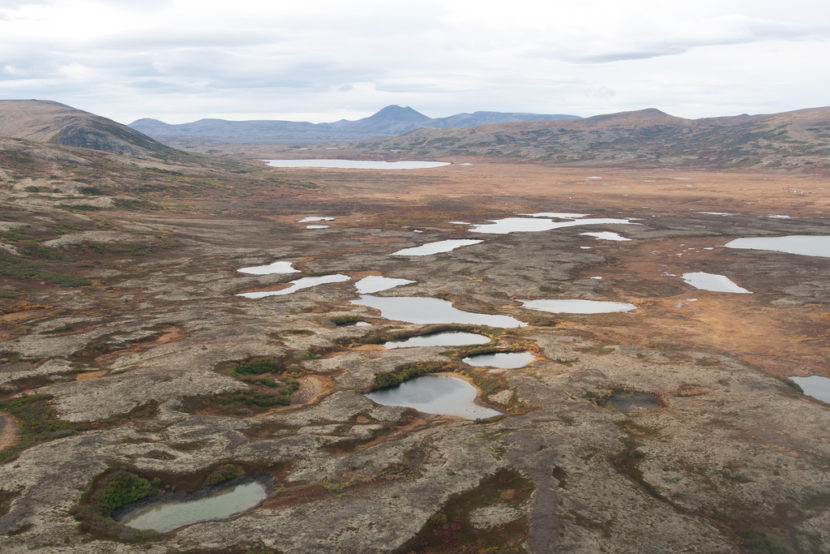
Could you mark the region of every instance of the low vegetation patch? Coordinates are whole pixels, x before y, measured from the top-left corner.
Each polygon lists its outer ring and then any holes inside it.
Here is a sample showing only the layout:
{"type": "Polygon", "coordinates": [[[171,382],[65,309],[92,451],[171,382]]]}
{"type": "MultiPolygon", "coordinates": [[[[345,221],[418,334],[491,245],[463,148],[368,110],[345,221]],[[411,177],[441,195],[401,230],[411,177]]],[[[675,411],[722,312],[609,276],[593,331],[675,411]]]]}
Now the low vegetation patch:
{"type": "Polygon", "coordinates": [[[335,325],[339,327],[342,326],[350,326],[356,324],[361,319],[357,316],[353,315],[346,315],[342,316],[336,316],[331,318],[330,321],[335,325]]]}
{"type": "Polygon", "coordinates": [[[378,390],[396,386],[406,381],[425,375],[433,373],[446,371],[450,372],[458,370],[456,366],[446,363],[416,363],[400,366],[390,372],[384,372],[375,374],[373,390],[378,390]]]}

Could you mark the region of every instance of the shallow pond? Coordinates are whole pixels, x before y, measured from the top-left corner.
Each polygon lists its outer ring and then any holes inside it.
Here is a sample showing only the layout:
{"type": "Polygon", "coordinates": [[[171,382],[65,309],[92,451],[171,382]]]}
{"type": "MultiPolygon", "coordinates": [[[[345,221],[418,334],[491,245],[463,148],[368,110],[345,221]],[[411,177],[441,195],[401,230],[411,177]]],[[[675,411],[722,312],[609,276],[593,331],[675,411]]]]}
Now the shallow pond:
{"type": "Polygon", "coordinates": [[[530,309],[554,313],[581,314],[592,314],[622,312],[627,312],[636,309],[635,305],[629,303],[572,299],[541,299],[539,300],[521,300],[523,307],[530,309]]]}
{"type": "Polygon", "coordinates": [[[750,294],[750,291],[739,286],[732,281],[726,276],[701,272],[695,272],[691,273],[685,273],[681,276],[686,283],[698,289],[716,292],[750,294]]]}
{"type": "Polygon", "coordinates": [[[740,238],[731,241],[724,246],[729,248],[763,250],[782,252],[809,256],[830,257],[830,236],[812,235],[789,235],[791,236],[740,238]]]}
{"type": "Polygon", "coordinates": [[[272,167],[299,168],[329,168],[352,169],[391,169],[396,170],[436,168],[451,165],[447,162],[427,161],[400,161],[394,162],[378,161],[331,159],[284,159],[282,160],[265,160],[268,165],[272,167]]]}
{"type": "Polygon", "coordinates": [[[403,383],[394,387],[365,394],[368,398],[381,405],[406,407],[415,409],[424,413],[457,416],[469,419],[483,419],[503,415],[499,411],[475,404],[477,393],[476,388],[465,380],[450,376],[437,375],[439,376],[423,376],[403,383]]]}
{"type": "Polygon", "coordinates": [[[616,390],[601,402],[602,407],[607,408],[611,408],[625,412],[646,411],[655,410],[664,407],[658,395],[649,392],[639,391],[635,391],[616,390]]]}
{"type": "Polygon", "coordinates": [[[404,279],[389,278],[380,276],[368,276],[355,283],[355,286],[358,293],[363,294],[369,294],[386,290],[400,286],[415,283],[415,281],[404,279]]]}
{"type": "Polygon", "coordinates": [[[311,224],[313,225],[308,225],[304,228],[309,229],[326,229],[330,227],[328,225],[318,224],[311,224]]]}
{"type": "Polygon", "coordinates": [[[515,369],[523,367],[531,363],[536,359],[535,355],[529,352],[510,352],[508,353],[499,353],[485,354],[467,357],[462,359],[463,362],[474,367],[493,367],[505,369],[515,369]]]}
{"type": "Polygon", "coordinates": [[[128,515],[120,523],[139,530],[153,530],[159,532],[167,532],[182,526],[198,522],[224,519],[249,509],[261,503],[267,496],[267,489],[262,483],[254,481],[223,489],[215,494],[192,500],[165,502],[163,495],[159,501],[128,515]]]}
{"type": "Polygon", "coordinates": [[[266,291],[243,293],[236,295],[247,298],[256,299],[272,296],[290,294],[300,290],[316,286],[322,284],[350,281],[351,277],[341,274],[330,275],[311,277],[306,277],[290,282],[290,286],[286,288],[274,291],[266,291]]]}
{"type": "Polygon", "coordinates": [[[555,222],[550,219],[535,217],[526,218],[518,217],[511,217],[498,220],[493,220],[488,224],[479,224],[472,227],[471,232],[491,234],[507,234],[515,232],[537,232],[569,227],[593,225],[608,224],[636,224],[627,219],[609,218],[588,218],[571,221],[565,221],[555,222]]]}
{"type": "Polygon", "coordinates": [[[383,344],[384,348],[389,349],[416,347],[445,346],[457,346],[489,344],[490,338],[486,336],[474,333],[464,332],[443,332],[427,335],[411,337],[402,341],[390,341],[383,344]]]}
{"type": "Polygon", "coordinates": [[[420,246],[403,249],[392,253],[392,255],[399,256],[423,256],[441,253],[448,252],[461,247],[481,243],[483,240],[467,239],[456,239],[454,240],[447,240],[427,243],[420,246]]]}
{"type": "Polygon", "coordinates": [[[594,237],[601,240],[618,241],[631,241],[631,239],[622,236],[617,233],[605,231],[606,232],[589,232],[581,233],[581,235],[594,237]]]}
{"type": "Polygon", "coordinates": [[[382,317],[391,320],[420,324],[465,324],[482,325],[505,328],[514,328],[527,325],[525,323],[509,316],[484,314],[463,311],[454,308],[451,302],[440,299],[425,297],[381,297],[365,295],[351,303],[380,310],[382,317]]]}
{"type": "Polygon", "coordinates": [[[799,385],[805,394],[829,404],[830,404],[830,378],[819,376],[808,376],[806,377],[790,377],[791,380],[799,385]]]}
{"type": "Polygon", "coordinates": [[[538,213],[523,214],[519,214],[523,216],[534,217],[551,218],[560,219],[574,219],[586,217],[590,214],[573,213],[557,212],[536,212],[538,213]]]}
{"type": "Polygon", "coordinates": [[[243,273],[257,275],[280,274],[287,274],[300,272],[291,266],[293,262],[278,261],[267,265],[248,267],[238,269],[237,271],[243,273]]]}

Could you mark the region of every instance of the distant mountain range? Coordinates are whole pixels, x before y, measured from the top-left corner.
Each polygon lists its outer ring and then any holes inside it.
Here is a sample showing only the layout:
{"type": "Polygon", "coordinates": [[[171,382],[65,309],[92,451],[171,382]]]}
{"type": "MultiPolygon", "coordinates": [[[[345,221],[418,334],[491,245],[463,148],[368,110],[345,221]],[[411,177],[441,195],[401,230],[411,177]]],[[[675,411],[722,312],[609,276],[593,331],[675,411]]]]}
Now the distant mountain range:
{"type": "MultiPolygon", "coordinates": [[[[466,114],[433,120],[411,109],[391,106],[366,119],[325,124],[277,122],[234,122],[210,120],[175,127],[204,126],[230,129],[210,136],[225,140],[239,156],[258,157],[258,147],[290,157],[347,157],[387,159],[459,158],[474,157],[536,162],[562,166],[694,168],[701,169],[750,169],[830,172],[830,108],[816,108],[766,115],[746,115],[691,120],[675,117],[654,109],[609,114],[582,119],[538,120],[541,115],[488,113],[466,114]],[[319,138],[330,127],[330,137],[357,136],[382,132],[396,135],[383,138],[363,139],[331,145],[294,147],[281,142],[274,125],[292,124],[319,138]],[[522,117],[530,120],[460,127],[477,121],[522,117]]],[[[105,118],[55,102],[31,100],[1,100],[0,105],[0,136],[58,146],[92,149],[140,158],[200,162],[194,156],[167,146],[134,129],[105,118]]],[[[207,139],[195,133],[190,140],[204,149],[207,139]]],[[[167,143],[187,147],[181,139],[167,143]]]]}
{"type": "Polygon", "coordinates": [[[418,129],[399,136],[350,145],[348,155],[364,157],[385,157],[404,151],[409,158],[478,156],[542,162],[558,165],[602,166],[679,167],[718,169],[740,168],[786,170],[830,170],[830,106],[764,115],[745,115],[690,120],[672,116],[654,108],[565,121],[540,121],[496,124],[470,128],[418,129]]]}
{"type": "Polygon", "coordinates": [[[170,124],[147,118],[130,123],[130,127],[171,146],[190,147],[212,143],[221,144],[307,144],[325,142],[345,142],[398,135],[421,128],[449,128],[477,126],[496,123],[577,119],[577,116],[557,114],[542,114],[487,112],[464,113],[442,118],[431,118],[411,108],[392,105],[386,107],[369,117],[354,121],[343,120],[330,123],[317,123],[272,120],[230,121],[219,119],[203,119],[192,123],[170,124]]]}

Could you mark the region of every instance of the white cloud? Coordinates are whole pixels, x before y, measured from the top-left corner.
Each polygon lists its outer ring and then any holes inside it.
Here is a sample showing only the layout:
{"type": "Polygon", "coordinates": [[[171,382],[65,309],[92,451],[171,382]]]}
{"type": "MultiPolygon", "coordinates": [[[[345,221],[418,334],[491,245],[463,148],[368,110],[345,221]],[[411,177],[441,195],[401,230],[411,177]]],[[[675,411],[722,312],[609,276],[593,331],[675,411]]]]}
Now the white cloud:
{"type": "Polygon", "coordinates": [[[451,0],[438,1],[308,0],[304,2],[161,0],[5,0],[0,8],[0,95],[7,98],[50,98],[126,122],[148,115],[176,123],[206,117],[332,120],[365,116],[389,103],[410,105],[432,116],[487,109],[587,115],[655,106],[674,114],[689,117],[794,109],[826,104],[830,87],[817,65],[830,56],[830,4],[824,0],[795,0],[785,3],[757,0],[699,0],[695,2],[568,0],[549,2],[518,0],[499,4],[451,0]]]}

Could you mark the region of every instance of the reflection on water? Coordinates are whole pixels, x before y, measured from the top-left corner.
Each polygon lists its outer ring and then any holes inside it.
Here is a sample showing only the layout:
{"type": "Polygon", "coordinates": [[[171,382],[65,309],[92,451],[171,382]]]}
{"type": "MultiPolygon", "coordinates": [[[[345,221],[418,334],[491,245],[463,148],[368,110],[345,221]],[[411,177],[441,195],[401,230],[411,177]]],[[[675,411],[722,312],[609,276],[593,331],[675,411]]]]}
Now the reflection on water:
{"type": "Polygon", "coordinates": [[[254,299],[258,299],[270,296],[283,295],[290,294],[296,291],[316,286],[322,284],[342,282],[350,280],[349,276],[341,274],[328,275],[315,277],[306,277],[291,282],[289,287],[275,291],[263,291],[237,294],[237,296],[254,299]]]}
{"type": "Polygon", "coordinates": [[[293,262],[279,261],[266,265],[247,267],[238,269],[237,271],[243,273],[257,275],[280,274],[287,274],[300,272],[292,267],[293,262]]]}
{"type": "Polygon", "coordinates": [[[625,224],[640,225],[636,223],[632,223],[629,219],[607,218],[590,218],[580,219],[573,221],[567,221],[555,222],[550,219],[535,217],[528,218],[516,217],[511,217],[498,220],[493,220],[488,224],[483,224],[475,225],[471,230],[472,232],[492,234],[506,234],[514,232],[537,232],[569,227],[606,224],[625,224]]]}
{"type": "Polygon", "coordinates": [[[490,342],[490,338],[486,336],[474,333],[464,332],[443,332],[427,335],[417,336],[401,341],[394,341],[386,342],[383,346],[387,349],[414,347],[447,346],[452,346],[475,345],[486,344],[490,342]]]}
{"type": "Polygon", "coordinates": [[[394,387],[369,393],[365,395],[378,404],[413,408],[424,413],[457,416],[469,419],[482,419],[502,415],[499,411],[478,405],[474,403],[477,393],[476,388],[463,379],[450,376],[424,376],[403,383],[394,387]]]}
{"type": "Polygon", "coordinates": [[[812,235],[789,235],[791,236],[740,238],[731,241],[724,246],[731,248],[775,251],[802,255],[824,257],[830,257],[830,236],[812,235]]]}
{"type": "Polygon", "coordinates": [[[411,169],[426,169],[447,166],[451,164],[447,162],[425,161],[399,161],[395,162],[377,161],[333,159],[304,159],[300,160],[292,159],[287,159],[283,160],[265,160],[269,166],[273,167],[298,168],[330,168],[353,169],[396,169],[400,170],[411,169]]]}
{"type": "Polygon", "coordinates": [[[458,239],[454,240],[447,240],[428,243],[417,247],[408,248],[397,251],[392,254],[398,256],[423,256],[452,251],[460,247],[481,243],[483,240],[465,239],[458,239]]]}
{"type": "Polygon", "coordinates": [[[806,377],[790,377],[790,379],[799,385],[805,394],[829,404],[830,404],[830,378],[819,376],[808,376],[806,377]]]}
{"type": "Polygon", "coordinates": [[[524,307],[530,309],[555,313],[584,314],[592,314],[622,312],[626,312],[636,309],[635,305],[629,303],[602,301],[596,301],[572,299],[563,299],[559,300],[553,299],[543,299],[539,300],[521,300],[524,307]]]}
{"type": "Polygon", "coordinates": [[[732,281],[726,276],[701,272],[694,272],[692,273],[684,273],[682,277],[686,283],[698,289],[716,292],[747,294],[752,294],[750,291],[739,286],[732,281]]]}
{"type": "Polygon", "coordinates": [[[353,300],[352,303],[380,310],[383,317],[392,320],[421,324],[464,324],[485,325],[494,327],[511,328],[525,326],[525,323],[509,316],[482,314],[467,312],[454,308],[450,302],[440,299],[424,297],[381,297],[365,295],[358,300],[353,300]]]}
{"type": "Polygon", "coordinates": [[[386,290],[400,286],[415,283],[415,281],[404,279],[389,278],[380,276],[368,276],[355,283],[355,286],[358,293],[363,294],[369,294],[386,290]]]}
{"type": "Polygon", "coordinates": [[[238,485],[223,490],[216,494],[189,501],[169,502],[164,502],[162,497],[158,502],[127,516],[121,523],[135,529],[165,532],[193,523],[227,518],[253,507],[262,502],[267,496],[266,486],[255,481],[238,485]]]}
{"type": "Polygon", "coordinates": [[[535,355],[529,352],[511,352],[507,353],[496,353],[479,355],[462,358],[464,363],[477,367],[493,367],[507,369],[514,369],[523,367],[531,363],[536,359],[535,355]]]}

